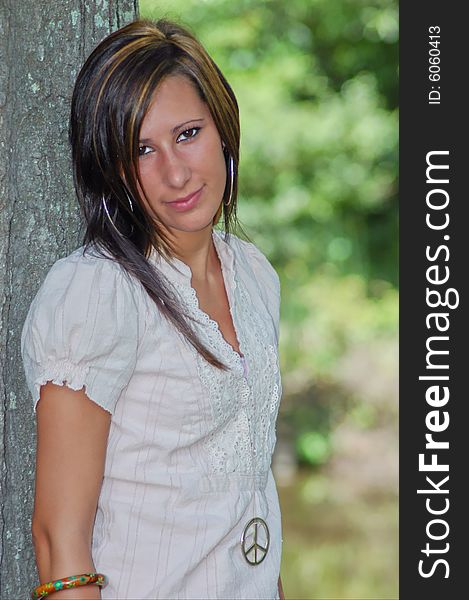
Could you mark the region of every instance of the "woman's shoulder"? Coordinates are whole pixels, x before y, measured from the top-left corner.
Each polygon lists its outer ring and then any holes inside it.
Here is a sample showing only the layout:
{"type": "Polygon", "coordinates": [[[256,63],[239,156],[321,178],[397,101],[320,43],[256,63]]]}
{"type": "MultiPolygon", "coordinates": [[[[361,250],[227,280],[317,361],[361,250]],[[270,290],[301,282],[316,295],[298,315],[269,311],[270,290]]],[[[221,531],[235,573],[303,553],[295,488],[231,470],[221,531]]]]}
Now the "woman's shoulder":
{"type": "Polygon", "coordinates": [[[67,255],[56,260],[49,268],[36,295],[36,300],[45,295],[49,297],[62,298],[66,296],[70,298],[75,296],[77,301],[86,301],[85,290],[99,289],[103,291],[109,290],[120,295],[131,292],[134,287],[133,280],[121,265],[105,251],[98,251],[96,246],[80,246],[67,255]]]}
{"type": "Polygon", "coordinates": [[[100,332],[113,328],[118,329],[129,325],[140,314],[139,307],[141,294],[132,279],[119,263],[106,255],[102,255],[93,247],[81,246],[67,255],[55,261],[48,270],[31,302],[24,326],[23,335],[25,330],[31,328],[34,332],[42,328],[45,332],[50,329],[51,323],[60,324],[61,330],[72,335],[76,334],[78,325],[81,332],[92,330],[100,332]]]}
{"type": "Polygon", "coordinates": [[[93,245],[86,246],[82,245],[63,257],[57,259],[50,267],[46,275],[46,279],[54,279],[59,275],[72,274],[83,276],[88,273],[90,274],[96,271],[100,271],[100,274],[110,277],[115,277],[124,273],[123,267],[105,250],[98,250],[97,246],[93,245]]]}

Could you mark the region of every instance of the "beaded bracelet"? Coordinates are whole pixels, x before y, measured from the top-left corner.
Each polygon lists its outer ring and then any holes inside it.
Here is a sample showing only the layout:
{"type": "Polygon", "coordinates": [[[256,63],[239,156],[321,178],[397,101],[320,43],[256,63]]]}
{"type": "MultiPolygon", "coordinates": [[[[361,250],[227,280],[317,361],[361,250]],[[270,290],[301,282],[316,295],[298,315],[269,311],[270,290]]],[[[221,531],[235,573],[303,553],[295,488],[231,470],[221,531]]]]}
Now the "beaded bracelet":
{"type": "Polygon", "coordinates": [[[55,592],[80,586],[94,584],[104,588],[109,581],[105,575],[97,573],[86,573],[84,574],[71,576],[42,584],[38,586],[32,591],[31,598],[33,600],[37,600],[55,592]]]}

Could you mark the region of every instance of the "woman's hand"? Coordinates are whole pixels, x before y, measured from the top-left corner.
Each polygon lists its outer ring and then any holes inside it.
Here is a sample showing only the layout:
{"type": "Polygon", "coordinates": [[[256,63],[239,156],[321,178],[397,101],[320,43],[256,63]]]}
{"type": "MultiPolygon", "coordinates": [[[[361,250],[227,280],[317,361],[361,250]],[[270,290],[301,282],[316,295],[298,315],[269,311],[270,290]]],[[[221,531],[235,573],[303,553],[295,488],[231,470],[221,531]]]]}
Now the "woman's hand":
{"type": "MultiPolygon", "coordinates": [[[[40,583],[88,572],[95,572],[91,554],[92,534],[98,499],[102,483],[111,415],[87,397],[84,390],[74,391],[65,386],[59,386],[49,382],[41,388],[41,396],[37,406],[37,440],[35,497],[32,532],[40,583]]],[[[99,588],[93,584],[53,593],[55,598],[97,600],[101,597],[99,588]]]]}
{"type": "Polygon", "coordinates": [[[281,579],[280,575],[278,581],[278,588],[280,600],[285,600],[285,596],[283,590],[281,579]]]}

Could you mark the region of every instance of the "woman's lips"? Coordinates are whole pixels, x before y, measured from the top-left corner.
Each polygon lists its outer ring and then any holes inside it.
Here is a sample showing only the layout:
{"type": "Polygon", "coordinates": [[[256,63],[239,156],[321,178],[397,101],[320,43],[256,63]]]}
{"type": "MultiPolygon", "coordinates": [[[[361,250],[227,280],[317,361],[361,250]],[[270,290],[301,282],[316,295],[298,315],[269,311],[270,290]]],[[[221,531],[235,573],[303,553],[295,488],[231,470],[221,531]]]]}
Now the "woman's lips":
{"type": "Polygon", "coordinates": [[[182,212],[190,209],[194,207],[198,202],[202,192],[203,186],[199,190],[190,196],[187,200],[168,202],[168,206],[172,208],[178,212],[182,212]]]}

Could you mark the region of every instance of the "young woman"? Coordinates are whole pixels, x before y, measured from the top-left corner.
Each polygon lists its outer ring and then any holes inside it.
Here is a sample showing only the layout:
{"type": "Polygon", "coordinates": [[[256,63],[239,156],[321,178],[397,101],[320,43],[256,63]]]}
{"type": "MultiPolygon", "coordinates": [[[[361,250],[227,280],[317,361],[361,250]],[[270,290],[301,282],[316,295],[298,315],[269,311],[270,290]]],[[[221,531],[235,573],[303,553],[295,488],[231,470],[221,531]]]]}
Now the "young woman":
{"type": "Polygon", "coordinates": [[[277,273],[256,246],[235,236],[239,135],[238,102],[223,75],[194,36],[176,23],[136,21],[108,36],[91,54],[78,76],[72,99],[70,129],[75,185],[87,226],[84,245],[53,265],[32,303],[24,325],[21,344],[24,367],[37,419],[37,455],[35,501],[32,529],[41,587],[36,595],[52,590],[60,598],[154,599],[158,598],[269,599],[283,598],[279,576],[282,544],[280,507],[271,465],[281,388],[278,357],[280,287],[277,273]],[[223,214],[224,229],[214,229],[223,214]]]}

